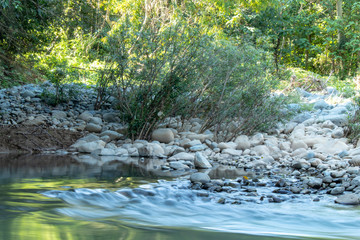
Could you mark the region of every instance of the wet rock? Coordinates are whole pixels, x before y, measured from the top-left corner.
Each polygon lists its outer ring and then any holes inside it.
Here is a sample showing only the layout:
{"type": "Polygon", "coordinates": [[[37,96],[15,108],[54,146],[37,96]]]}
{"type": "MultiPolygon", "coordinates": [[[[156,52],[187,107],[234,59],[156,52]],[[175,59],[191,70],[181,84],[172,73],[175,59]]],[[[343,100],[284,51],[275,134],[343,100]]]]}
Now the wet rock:
{"type": "Polygon", "coordinates": [[[208,169],[208,168],[212,168],[212,166],[209,162],[207,158],[201,153],[200,152],[196,152],[195,156],[195,160],[194,163],[197,168],[208,169]]]}
{"type": "Polygon", "coordinates": [[[342,194],[345,190],[345,188],[343,187],[336,187],[332,189],[330,193],[332,195],[338,195],[342,194]]]}
{"type": "Polygon", "coordinates": [[[211,179],[210,178],[207,174],[198,172],[199,173],[195,173],[190,176],[190,181],[194,183],[198,183],[197,182],[205,184],[203,183],[209,183],[211,179]]]}
{"type": "Polygon", "coordinates": [[[174,134],[172,130],[168,128],[159,128],[161,129],[156,129],[152,134],[152,140],[158,141],[162,143],[167,143],[167,144],[173,141],[174,141],[174,134]]]}
{"type": "Polygon", "coordinates": [[[346,195],[342,195],[338,197],[335,201],[335,203],[337,203],[345,205],[358,205],[360,204],[360,200],[358,195],[356,194],[344,194],[346,195]]]}

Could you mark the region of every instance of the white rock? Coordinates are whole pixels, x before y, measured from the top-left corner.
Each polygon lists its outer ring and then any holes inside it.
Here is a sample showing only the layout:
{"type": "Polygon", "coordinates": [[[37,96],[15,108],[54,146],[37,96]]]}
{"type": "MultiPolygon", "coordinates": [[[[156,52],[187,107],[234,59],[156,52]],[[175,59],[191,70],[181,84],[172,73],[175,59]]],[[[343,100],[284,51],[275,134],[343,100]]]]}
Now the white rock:
{"type": "Polygon", "coordinates": [[[210,182],[211,179],[210,178],[207,174],[199,172],[197,173],[195,173],[190,176],[190,181],[194,183],[198,182],[201,183],[206,183],[210,182]]]}
{"type": "Polygon", "coordinates": [[[189,169],[189,166],[186,165],[180,162],[174,161],[175,162],[170,162],[169,165],[170,167],[176,170],[182,170],[189,169]]]}
{"type": "Polygon", "coordinates": [[[188,153],[184,152],[181,152],[169,158],[168,160],[171,161],[185,160],[194,161],[195,157],[193,154],[188,153]]]}
{"type": "Polygon", "coordinates": [[[101,149],[98,155],[103,156],[115,156],[116,154],[114,149],[106,148],[102,148],[104,149],[101,149]]]}
{"type": "Polygon", "coordinates": [[[254,147],[253,146],[252,150],[257,156],[268,155],[270,155],[270,152],[268,147],[264,145],[259,145],[254,147]]]}
{"type": "Polygon", "coordinates": [[[212,166],[209,162],[207,158],[201,153],[200,152],[196,152],[195,157],[195,159],[194,163],[196,167],[204,169],[212,168],[212,166]]]}
{"type": "Polygon", "coordinates": [[[237,145],[236,149],[239,150],[245,150],[250,148],[250,142],[248,136],[244,135],[242,135],[238,136],[235,140],[235,142],[237,145]]]}
{"type": "Polygon", "coordinates": [[[350,147],[342,141],[333,139],[331,139],[326,142],[321,144],[315,144],[314,147],[314,151],[315,151],[327,154],[332,154],[339,153],[345,150],[349,150],[350,147]]]}
{"type": "Polygon", "coordinates": [[[222,149],[220,150],[227,149],[236,149],[237,145],[237,144],[233,142],[229,142],[225,143],[226,142],[221,142],[218,144],[218,148],[222,149]]]}
{"type": "Polygon", "coordinates": [[[264,138],[263,134],[259,133],[255,134],[255,135],[251,137],[250,142],[251,146],[255,146],[260,145],[264,143],[264,138]]]}
{"type": "Polygon", "coordinates": [[[334,129],[331,134],[332,137],[335,138],[340,138],[344,137],[344,132],[343,128],[339,127],[339,128],[334,129]]]}
{"type": "Polygon", "coordinates": [[[101,140],[96,140],[98,141],[89,142],[85,142],[77,146],[77,149],[79,152],[90,153],[94,151],[99,149],[103,149],[104,148],[106,144],[105,142],[101,140]]]}
{"type": "Polygon", "coordinates": [[[223,149],[222,152],[222,154],[228,154],[234,156],[239,156],[241,155],[243,151],[241,150],[237,150],[229,148],[225,149],[223,149]]]}
{"type": "Polygon", "coordinates": [[[120,148],[116,148],[115,151],[115,155],[118,156],[125,156],[129,155],[129,153],[127,149],[119,147],[120,148]]]}
{"type": "Polygon", "coordinates": [[[320,125],[322,126],[320,127],[325,128],[333,129],[337,126],[329,120],[327,120],[320,125]]]}
{"type": "Polygon", "coordinates": [[[291,145],[292,150],[296,150],[302,148],[307,149],[308,147],[306,143],[304,141],[300,140],[294,140],[291,145]]]}

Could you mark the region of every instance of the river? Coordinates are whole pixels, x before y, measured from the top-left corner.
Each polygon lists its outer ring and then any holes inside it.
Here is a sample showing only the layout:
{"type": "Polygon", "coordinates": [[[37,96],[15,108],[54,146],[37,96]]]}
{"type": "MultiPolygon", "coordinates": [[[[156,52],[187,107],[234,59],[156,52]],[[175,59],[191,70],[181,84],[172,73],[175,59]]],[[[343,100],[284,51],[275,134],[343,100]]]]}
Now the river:
{"type": "MultiPolygon", "coordinates": [[[[186,177],[181,177],[179,173],[172,174],[153,171],[128,162],[112,161],[102,164],[81,162],[69,156],[3,155],[0,159],[0,239],[9,240],[48,240],[67,239],[71,240],[116,239],[133,240],[142,239],[231,239],[360,239],[360,208],[334,204],[332,196],[323,196],[320,201],[312,201],[314,196],[299,197],[280,203],[275,203],[250,201],[239,204],[221,204],[217,201],[229,193],[208,193],[203,190],[192,190],[186,177]]],[[[265,188],[258,191],[272,191],[265,188]]]]}

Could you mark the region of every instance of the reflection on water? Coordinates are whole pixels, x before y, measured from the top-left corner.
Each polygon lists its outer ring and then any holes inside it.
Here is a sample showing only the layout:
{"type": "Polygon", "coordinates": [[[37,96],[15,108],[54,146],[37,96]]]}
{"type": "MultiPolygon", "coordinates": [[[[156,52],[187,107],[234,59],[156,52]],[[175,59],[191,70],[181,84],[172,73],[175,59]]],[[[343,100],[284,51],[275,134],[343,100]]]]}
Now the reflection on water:
{"type": "MultiPolygon", "coordinates": [[[[140,161],[136,159],[97,159],[85,157],[76,158],[61,156],[8,156],[0,158],[0,240],[7,240],[46,240],[69,239],[73,240],[114,239],[134,240],[141,239],[231,239],[277,239],[281,238],[322,239],[359,239],[358,230],[360,226],[360,208],[337,206],[328,202],[315,203],[307,200],[298,203],[294,202],[277,204],[259,204],[253,203],[238,205],[220,205],[213,200],[218,196],[199,194],[187,188],[188,180],[164,181],[158,180],[184,174],[180,172],[163,172],[159,170],[162,160],[140,161]]],[[[242,171],[225,169],[227,174],[242,175],[242,171]]],[[[222,177],[225,172],[220,169],[209,174],[222,177]]]]}

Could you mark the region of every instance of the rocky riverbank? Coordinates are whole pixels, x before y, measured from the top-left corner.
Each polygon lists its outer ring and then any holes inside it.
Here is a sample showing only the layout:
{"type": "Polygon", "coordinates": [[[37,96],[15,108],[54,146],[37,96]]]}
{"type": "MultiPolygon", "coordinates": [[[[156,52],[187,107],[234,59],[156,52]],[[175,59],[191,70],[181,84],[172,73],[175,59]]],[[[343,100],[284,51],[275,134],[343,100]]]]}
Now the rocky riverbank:
{"type": "MultiPolygon", "coordinates": [[[[339,196],[336,201],[345,204],[360,204],[360,148],[349,143],[344,134],[349,112],[354,110],[351,101],[344,99],[332,88],[321,94],[314,94],[298,89],[303,101],[311,105],[313,110],[297,114],[289,123],[279,125],[269,133],[258,133],[252,136],[239,135],[232,142],[216,142],[211,129],[199,134],[202,119],[194,119],[184,122],[175,117],[167,120],[152,134],[152,141],[126,139],[126,125],[120,123],[119,112],[111,108],[114,99],[104,103],[102,110],[94,110],[96,95],[95,89],[77,85],[73,86],[77,93],[68,98],[67,102],[53,107],[47,103],[44,93],[54,91],[54,87],[48,83],[41,85],[29,85],[0,90],[0,120],[3,126],[1,148],[3,152],[10,151],[37,151],[51,153],[71,154],[80,161],[95,162],[99,164],[114,161],[122,161],[134,156],[141,162],[157,159],[158,164],[152,167],[164,172],[175,172],[190,176],[193,189],[205,189],[210,192],[238,192],[251,197],[258,201],[281,202],[299,194],[314,194],[318,196],[327,194],[339,196]],[[244,172],[244,176],[234,179],[211,179],[207,173],[216,166],[226,166],[230,169],[238,169],[244,172]],[[273,187],[272,194],[263,195],[257,191],[262,187],[273,187]],[[16,129],[16,133],[10,134],[4,130],[16,129]],[[44,139],[53,139],[43,145],[44,139]],[[18,143],[13,145],[16,134],[18,143]],[[35,129],[44,129],[36,133],[35,129]]],[[[302,106],[298,104],[290,104],[286,110],[298,112],[302,106]]],[[[236,203],[230,199],[222,199],[221,203],[236,203]]],[[[322,198],[314,197],[314,202],[322,198]]]]}

